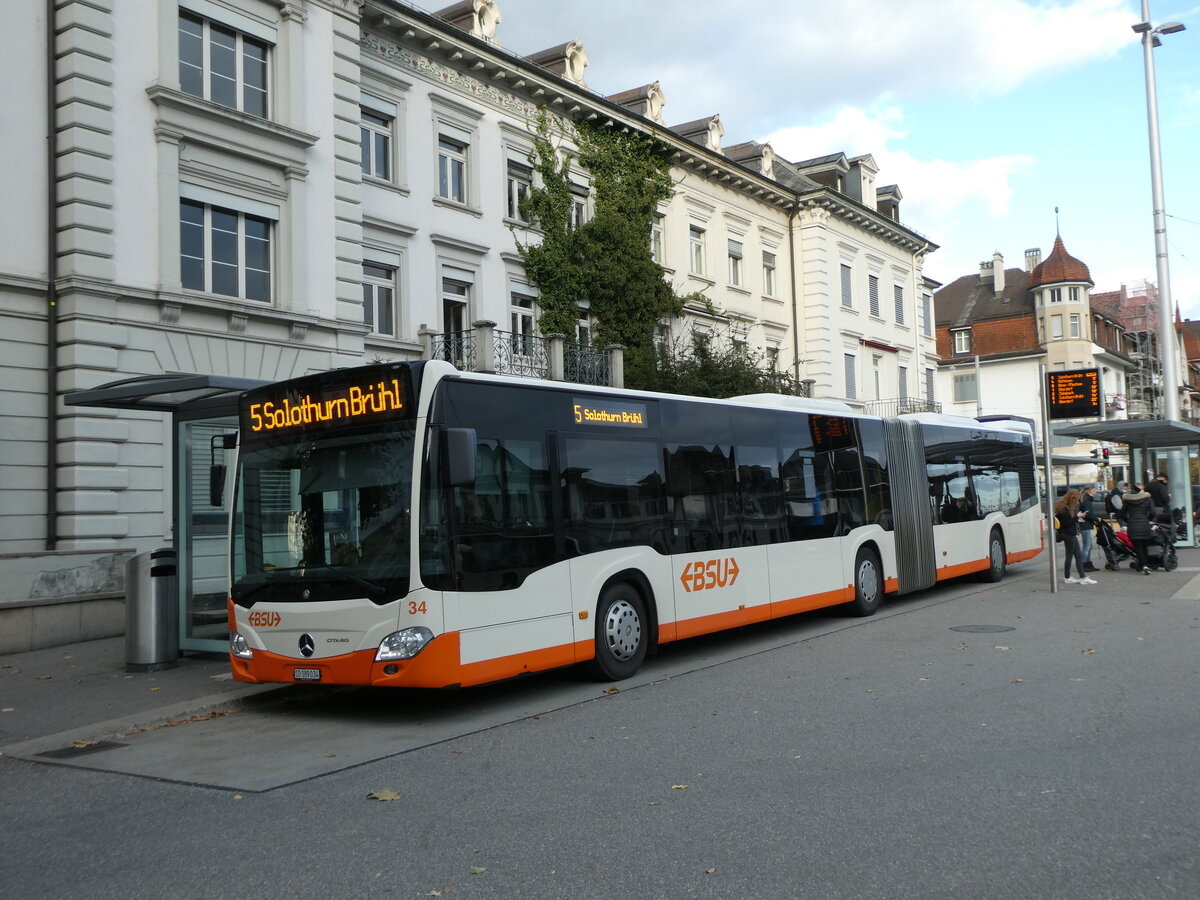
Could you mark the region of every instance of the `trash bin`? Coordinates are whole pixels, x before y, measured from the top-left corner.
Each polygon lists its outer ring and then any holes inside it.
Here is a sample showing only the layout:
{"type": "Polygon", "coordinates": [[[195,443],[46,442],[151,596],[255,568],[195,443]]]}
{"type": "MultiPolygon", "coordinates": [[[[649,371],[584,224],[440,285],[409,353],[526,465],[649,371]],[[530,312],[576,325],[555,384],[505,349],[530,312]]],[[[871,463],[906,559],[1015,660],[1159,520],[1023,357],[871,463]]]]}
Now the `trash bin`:
{"type": "Polygon", "coordinates": [[[177,665],[179,654],[179,613],[177,587],[177,563],[175,549],[162,548],[134,555],[128,562],[126,569],[126,671],[145,672],[171,668],[177,665]]]}

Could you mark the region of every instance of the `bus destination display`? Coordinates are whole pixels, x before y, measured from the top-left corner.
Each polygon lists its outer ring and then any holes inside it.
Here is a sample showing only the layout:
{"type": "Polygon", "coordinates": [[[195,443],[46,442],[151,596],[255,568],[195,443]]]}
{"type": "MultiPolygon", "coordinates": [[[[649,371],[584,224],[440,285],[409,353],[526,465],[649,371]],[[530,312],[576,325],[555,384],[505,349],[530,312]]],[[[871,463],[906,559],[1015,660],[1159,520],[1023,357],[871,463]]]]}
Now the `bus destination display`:
{"type": "Polygon", "coordinates": [[[320,429],[368,422],[410,417],[413,411],[408,409],[406,385],[408,380],[392,372],[381,375],[377,370],[370,379],[365,372],[361,383],[349,380],[334,384],[300,384],[290,391],[272,394],[269,390],[254,391],[244,397],[241,405],[242,431],[246,437],[265,437],[316,428],[320,429]]]}
{"type": "Polygon", "coordinates": [[[639,403],[606,401],[598,398],[574,398],[572,405],[572,420],[577,424],[601,425],[622,428],[644,428],[648,426],[647,405],[639,403]]]}
{"type": "Polygon", "coordinates": [[[1047,403],[1050,419],[1099,417],[1101,413],[1100,384],[1099,372],[1096,368],[1084,370],[1058,371],[1047,372],[1047,403]]]}
{"type": "Polygon", "coordinates": [[[851,420],[845,417],[811,414],[809,419],[814,448],[820,450],[841,449],[854,444],[854,433],[852,429],[851,420]]]}

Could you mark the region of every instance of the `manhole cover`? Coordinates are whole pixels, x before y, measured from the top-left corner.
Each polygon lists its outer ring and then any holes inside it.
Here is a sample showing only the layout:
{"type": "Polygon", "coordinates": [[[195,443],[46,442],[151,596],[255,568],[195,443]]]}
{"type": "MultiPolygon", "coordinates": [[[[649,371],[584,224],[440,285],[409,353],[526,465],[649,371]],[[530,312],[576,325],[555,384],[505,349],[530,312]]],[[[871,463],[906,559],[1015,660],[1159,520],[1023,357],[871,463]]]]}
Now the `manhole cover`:
{"type": "Polygon", "coordinates": [[[993,625],[967,625],[963,626],[955,626],[950,628],[951,631],[960,632],[983,633],[994,633],[1014,631],[1016,627],[993,625]]]}

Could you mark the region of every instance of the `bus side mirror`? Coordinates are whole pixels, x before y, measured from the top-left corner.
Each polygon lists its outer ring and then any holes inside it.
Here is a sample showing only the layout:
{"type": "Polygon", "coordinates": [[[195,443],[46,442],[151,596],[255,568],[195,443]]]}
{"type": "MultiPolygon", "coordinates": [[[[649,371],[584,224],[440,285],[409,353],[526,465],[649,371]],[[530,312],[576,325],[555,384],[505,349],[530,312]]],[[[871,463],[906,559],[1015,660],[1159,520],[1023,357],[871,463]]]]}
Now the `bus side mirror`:
{"type": "Polygon", "coordinates": [[[237,434],[217,434],[210,438],[211,463],[209,477],[209,505],[220,509],[224,504],[224,494],[227,466],[223,463],[217,463],[217,456],[218,450],[230,449],[236,446],[237,434]]]}
{"type": "Polygon", "coordinates": [[[476,430],[467,428],[445,428],[442,433],[443,439],[445,468],[444,472],[446,483],[452,487],[466,487],[474,485],[476,468],[476,430]]]}

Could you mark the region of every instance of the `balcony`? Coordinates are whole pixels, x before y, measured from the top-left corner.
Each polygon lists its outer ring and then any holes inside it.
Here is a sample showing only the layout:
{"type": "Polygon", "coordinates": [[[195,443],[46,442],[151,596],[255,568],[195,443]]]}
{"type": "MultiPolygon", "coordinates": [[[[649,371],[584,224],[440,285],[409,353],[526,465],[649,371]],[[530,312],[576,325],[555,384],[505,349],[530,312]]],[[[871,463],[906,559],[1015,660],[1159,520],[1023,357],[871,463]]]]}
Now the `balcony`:
{"type": "Polygon", "coordinates": [[[927,413],[942,413],[942,408],[940,402],[913,398],[899,398],[895,399],[868,401],[863,403],[864,411],[868,414],[881,417],[893,417],[906,414],[929,412],[927,413]]]}
{"type": "Polygon", "coordinates": [[[480,320],[469,330],[441,333],[423,328],[419,333],[423,348],[423,358],[444,360],[464,371],[484,372],[589,385],[623,387],[623,348],[616,346],[603,348],[567,341],[561,334],[542,337],[498,330],[493,322],[480,320]]]}

